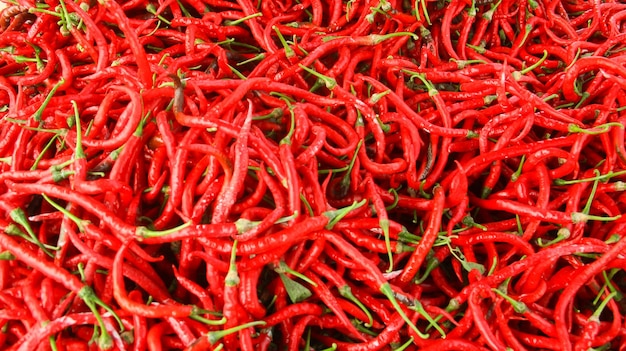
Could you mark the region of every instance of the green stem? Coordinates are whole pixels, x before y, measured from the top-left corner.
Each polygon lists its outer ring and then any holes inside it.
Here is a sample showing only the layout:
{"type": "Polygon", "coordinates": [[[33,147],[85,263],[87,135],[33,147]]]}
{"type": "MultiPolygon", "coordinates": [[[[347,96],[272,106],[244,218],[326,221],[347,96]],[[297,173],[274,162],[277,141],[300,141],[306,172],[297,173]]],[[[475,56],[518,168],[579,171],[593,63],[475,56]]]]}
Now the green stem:
{"type": "Polygon", "coordinates": [[[41,61],[39,59],[21,55],[15,55],[14,54],[13,59],[16,63],[28,63],[37,62],[41,61]]]}
{"type": "Polygon", "coordinates": [[[470,8],[468,10],[468,16],[472,17],[473,18],[475,17],[477,13],[477,9],[476,2],[475,0],[472,0],[470,8]]]}
{"type": "Polygon", "coordinates": [[[288,95],[278,92],[272,92],[268,93],[272,96],[275,96],[282,100],[286,102],[295,102],[296,100],[292,97],[288,95]]]}
{"type": "Polygon", "coordinates": [[[15,260],[15,256],[9,251],[2,251],[4,252],[0,252],[0,260],[5,261],[10,261],[15,260]]]}
{"type": "Polygon", "coordinates": [[[624,125],[618,122],[610,122],[600,125],[587,129],[582,128],[575,124],[568,124],[568,131],[572,133],[582,133],[590,135],[597,135],[605,133],[609,131],[611,127],[615,127],[624,128],[624,125]]]}
{"type": "Polygon", "coordinates": [[[424,282],[429,276],[432,271],[440,265],[440,262],[431,251],[427,254],[426,261],[426,265],[424,271],[424,272],[421,277],[417,277],[414,281],[414,283],[419,285],[420,284],[424,282]]]}
{"type": "Polygon", "coordinates": [[[557,231],[557,235],[554,239],[544,243],[542,239],[540,238],[537,239],[537,245],[541,247],[547,247],[553,245],[569,238],[570,238],[571,234],[570,230],[566,227],[562,227],[557,231]]]}
{"type": "Polygon", "coordinates": [[[545,102],[547,102],[554,99],[559,98],[559,94],[553,93],[555,94],[553,94],[546,96],[542,97],[542,100],[545,102]]]}
{"type": "Polygon", "coordinates": [[[363,139],[360,139],[358,142],[353,155],[347,167],[345,175],[342,178],[339,183],[340,193],[343,195],[347,194],[350,186],[352,170],[356,162],[357,157],[363,142],[363,139]]]}
{"type": "Polygon", "coordinates": [[[621,214],[611,217],[606,217],[593,215],[589,215],[584,213],[578,212],[573,212],[571,215],[572,221],[574,224],[581,223],[585,223],[590,220],[604,222],[609,222],[617,220],[621,218],[621,214]]]}
{"type": "Polygon", "coordinates": [[[247,328],[257,326],[261,326],[267,323],[263,321],[255,321],[236,326],[228,329],[216,331],[211,331],[207,333],[207,339],[210,345],[214,345],[221,339],[226,336],[247,328]]]}
{"type": "Polygon", "coordinates": [[[336,343],[332,343],[330,347],[320,350],[321,351],[335,351],[337,349],[338,345],[336,343]]]}
{"type": "Polygon", "coordinates": [[[299,197],[300,197],[300,199],[303,203],[304,204],[306,209],[309,216],[312,217],[314,216],[314,211],[311,205],[308,200],[307,200],[305,195],[301,193],[299,197]]]}
{"type": "Polygon", "coordinates": [[[526,24],[524,29],[524,33],[521,41],[519,44],[518,48],[519,48],[523,47],[529,36],[529,35],[533,28],[531,24],[526,24]]]}
{"type": "Polygon", "coordinates": [[[242,73],[234,67],[229,64],[228,65],[228,66],[235,75],[241,80],[247,80],[247,77],[242,73]]]}
{"type": "Polygon", "coordinates": [[[58,347],[57,345],[55,336],[51,336],[47,339],[49,340],[50,347],[52,351],[58,351],[58,347]]]}
{"type": "Polygon", "coordinates": [[[429,338],[429,334],[422,333],[406,314],[400,305],[395,296],[392,289],[390,284],[387,282],[380,286],[380,292],[387,297],[390,302],[394,308],[405,322],[420,338],[425,339],[429,338]]]}
{"type": "Polygon", "coordinates": [[[495,271],[497,267],[498,261],[498,256],[494,256],[492,260],[492,264],[490,267],[489,271],[487,272],[487,276],[491,276],[495,271]]]}
{"type": "Polygon", "coordinates": [[[279,31],[278,27],[274,26],[272,28],[278,36],[279,40],[283,46],[285,51],[285,55],[288,59],[292,58],[296,56],[295,52],[287,42],[280,31],[279,31]]]}
{"type": "Polygon", "coordinates": [[[290,124],[288,132],[283,139],[280,140],[280,144],[282,144],[291,145],[292,141],[293,140],[291,140],[295,131],[295,113],[293,107],[290,103],[288,103],[290,115],[290,124]]]}
{"type": "Polygon", "coordinates": [[[112,344],[112,339],[107,330],[101,315],[97,308],[98,306],[110,313],[117,322],[121,332],[125,331],[124,326],[121,320],[114,310],[102,301],[95,293],[92,288],[88,286],[84,286],[79,292],[78,295],[85,303],[92,312],[98,323],[102,331],[102,334],[99,339],[99,344],[106,345],[112,344]]]}
{"type": "Polygon", "coordinates": [[[373,325],[373,316],[364,304],[354,296],[351,289],[349,285],[344,285],[338,289],[341,296],[349,300],[355,304],[367,315],[368,321],[365,326],[369,328],[373,325]]]}
{"type": "Polygon", "coordinates": [[[34,7],[28,9],[28,12],[32,14],[40,13],[45,14],[56,17],[62,18],[62,16],[60,13],[46,9],[42,8],[34,7]]]}
{"type": "Polygon", "coordinates": [[[614,177],[624,175],[626,174],[626,170],[620,170],[622,171],[614,172],[611,171],[606,174],[602,175],[596,173],[596,176],[588,178],[581,179],[569,180],[555,179],[554,184],[559,186],[564,185],[571,185],[573,184],[594,181],[606,181],[614,177]]]}
{"type": "Polygon", "coordinates": [[[233,243],[229,264],[229,269],[227,274],[225,278],[225,285],[229,287],[233,287],[238,285],[240,281],[238,274],[236,263],[236,251],[238,242],[236,239],[233,243]]]}
{"type": "Polygon", "coordinates": [[[421,4],[422,9],[424,13],[424,16],[428,25],[432,25],[429,14],[427,8],[427,0],[418,0],[421,4]]]}
{"type": "Polygon", "coordinates": [[[511,182],[515,182],[520,177],[525,160],[526,156],[527,155],[522,155],[522,157],[517,169],[511,176],[511,182]]]}
{"type": "Polygon", "coordinates": [[[252,62],[259,61],[263,60],[266,56],[266,54],[264,53],[260,53],[251,58],[237,63],[236,65],[239,66],[245,65],[252,62]]]}
{"type": "Polygon", "coordinates": [[[421,236],[417,235],[414,234],[410,232],[403,226],[401,231],[398,234],[398,241],[402,242],[416,245],[417,243],[418,245],[421,240],[421,236]]]}
{"type": "Polygon", "coordinates": [[[591,322],[599,322],[600,320],[600,316],[606,306],[610,301],[612,299],[617,295],[616,292],[612,292],[607,295],[607,296],[600,304],[596,310],[594,312],[589,318],[588,320],[591,322]]]}
{"type": "Polygon", "coordinates": [[[144,226],[137,226],[135,233],[137,237],[137,240],[141,241],[142,239],[147,238],[160,237],[168,235],[183,229],[192,225],[192,221],[190,221],[180,225],[176,227],[160,231],[151,230],[144,226]]]}
{"type": "Polygon", "coordinates": [[[255,116],[251,119],[254,121],[267,120],[267,119],[272,120],[277,120],[282,117],[284,113],[282,108],[274,108],[272,111],[264,115],[255,116]]]}
{"type": "Polygon", "coordinates": [[[9,213],[11,219],[16,223],[20,225],[25,229],[28,236],[31,240],[29,240],[39,247],[45,254],[51,257],[55,257],[54,256],[39,239],[32,229],[25,213],[22,209],[18,207],[13,210],[9,213]]]}
{"type": "Polygon", "coordinates": [[[397,348],[393,349],[393,351],[403,351],[407,349],[410,345],[412,345],[414,340],[412,336],[409,340],[408,340],[403,344],[397,348]]]}
{"type": "Polygon", "coordinates": [[[387,191],[390,193],[394,196],[394,199],[392,203],[384,208],[388,211],[394,210],[393,209],[398,206],[399,200],[399,195],[396,189],[392,188],[387,191]]]}
{"type": "Polygon", "coordinates": [[[171,21],[170,21],[165,18],[160,14],[158,14],[156,10],[157,10],[155,5],[151,3],[149,3],[146,7],[146,11],[151,14],[158,18],[161,21],[167,24],[167,25],[171,25],[171,21]]]}
{"type": "Polygon", "coordinates": [[[419,13],[419,9],[421,6],[422,11],[424,12],[424,16],[426,21],[428,25],[432,24],[427,8],[427,0],[415,0],[414,9],[415,7],[415,15],[417,20],[421,22],[421,17],[419,13]]]}
{"type": "Polygon", "coordinates": [[[480,224],[475,222],[474,218],[469,214],[462,219],[462,224],[468,227],[469,228],[478,228],[484,231],[486,231],[489,229],[483,225],[480,224]]]}
{"type": "Polygon", "coordinates": [[[59,134],[55,134],[48,142],[44,147],[35,160],[33,164],[30,169],[35,171],[38,167],[39,163],[47,152],[55,142],[59,136],[59,134]]]}
{"type": "Polygon", "coordinates": [[[436,95],[440,93],[439,92],[435,87],[433,83],[426,79],[426,78],[425,74],[412,71],[408,70],[401,70],[404,72],[410,74],[409,82],[413,82],[415,78],[419,79],[426,87],[429,95],[431,97],[436,95]]]}
{"type": "Polygon", "coordinates": [[[207,325],[215,326],[220,325],[224,325],[227,321],[226,317],[222,317],[221,319],[217,320],[211,320],[203,317],[197,314],[192,313],[189,317],[189,318],[200,322],[207,325]]]}
{"type": "Polygon", "coordinates": [[[71,103],[73,107],[74,113],[74,121],[76,129],[76,135],[75,158],[77,159],[87,159],[83,149],[82,142],[82,132],[81,123],[78,106],[75,100],[72,100],[71,103]]]}
{"type": "Polygon", "coordinates": [[[574,109],[579,109],[583,104],[591,95],[589,92],[586,91],[581,94],[581,98],[578,103],[574,106],[574,109]]]}
{"type": "Polygon", "coordinates": [[[379,217],[379,226],[381,227],[383,234],[385,243],[385,247],[387,251],[389,263],[389,266],[386,272],[389,273],[393,271],[394,262],[393,257],[393,253],[391,247],[391,243],[389,229],[390,224],[388,219],[380,219],[379,217]]]}
{"type": "Polygon", "coordinates": [[[452,255],[460,262],[462,266],[468,273],[473,270],[477,270],[481,275],[485,273],[485,267],[481,264],[475,262],[471,262],[467,261],[461,250],[457,247],[453,248],[448,242],[448,246],[452,255]]]}
{"type": "Polygon", "coordinates": [[[243,234],[253,229],[258,226],[261,222],[259,221],[252,221],[245,218],[238,218],[234,223],[238,234],[243,234]]]}
{"type": "Polygon", "coordinates": [[[259,12],[257,12],[241,18],[236,20],[228,20],[224,21],[224,24],[228,26],[235,26],[240,24],[250,19],[263,16],[263,14],[259,12]]]}
{"type": "MultiPolygon", "coordinates": [[[[615,300],[617,301],[621,301],[624,297],[623,293],[615,288],[611,281],[615,275],[622,272],[622,270],[617,268],[615,268],[610,270],[610,273],[607,274],[606,270],[602,272],[605,283],[604,282],[603,289],[607,287],[610,292],[615,293],[615,300]]],[[[594,300],[594,305],[598,302],[594,300]]],[[[600,297],[599,295],[598,298],[600,297]]]]}
{"type": "Polygon", "coordinates": [[[449,60],[457,63],[457,67],[460,71],[461,70],[472,64],[485,64],[486,62],[487,61],[477,59],[471,60],[459,60],[452,58],[449,60]]]}
{"type": "Polygon", "coordinates": [[[379,93],[372,94],[372,95],[370,98],[371,102],[375,104],[379,102],[382,98],[392,92],[390,91],[392,90],[386,90],[379,93]]]}
{"type": "Polygon", "coordinates": [[[337,83],[335,79],[324,75],[304,65],[300,64],[299,63],[299,67],[314,76],[318,78],[329,90],[333,90],[337,85],[337,83]]]}
{"type": "Polygon", "coordinates": [[[352,11],[352,7],[354,3],[357,0],[348,0],[348,2],[346,4],[346,20],[349,20],[349,16],[351,11],[352,11]]]}
{"type": "Polygon", "coordinates": [[[429,322],[430,326],[431,326],[440,333],[441,337],[445,339],[446,338],[446,334],[445,332],[439,325],[427,312],[419,300],[415,299],[413,302],[413,306],[411,308],[418,312],[421,315],[429,322]]]}
{"type": "Polygon", "coordinates": [[[484,54],[486,50],[486,49],[482,47],[469,44],[466,44],[466,46],[472,49],[478,53],[479,54],[484,54]]]}
{"type": "Polygon", "coordinates": [[[82,282],[84,282],[86,281],[86,277],[84,269],[84,264],[83,262],[79,262],[77,266],[78,273],[82,282]]]}
{"type": "Polygon", "coordinates": [[[516,214],[515,217],[516,221],[517,233],[519,236],[523,236],[524,231],[523,228],[519,214],[516,214]]]}
{"type": "Polygon", "coordinates": [[[326,225],[326,229],[331,230],[334,226],[337,223],[352,211],[362,206],[367,203],[366,198],[358,202],[354,201],[350,206],[343,208],[324,212],[323,215],[329,219],[329,223],[326,225]]]}
{"type": "Polygon", "coordinates": [[[283,260],[280,260],[278,266],[273,270],[277,273],[290,274],[306,282],[312,286],[317,287],[317,286],[318,285],[305,275],[299,272],[294,270],[287,265],[283,260]]]}
{"type": "Polygon", "coordinates": [[[64,84],[66,82],[65,81],[62,77],[51,89],[50,91],[44,100],[42,104],[33,115],[33,117],[35,121],[40,122],[42,121],[41,117],[42,117],[43,112],[60,86],[64,84]]]}
{"type": "Polygon", "coordinates": [[[33,43],[27,42],[26,43],[33,48],[34,54],[35,57],[33,58],[20,55],[15,55],[13,56],[14,60],[18,63],[29,62],[35,62],[37,70],[39,71],[43,70],[44,66],[44,61],[47,62],[47,60],[42,60],[40,56],[42,49],[33,43]]]}
{"type": "MultiPolygon", "coordinates": [[[[583,208],[582,213],[587,214],[590,212],[592,203],[598,188],[599,181],[600,180],[596,179],[593,183],[591,191],[586,203],[585,207],[583,208]]],[[[598,177],[600,174],[599,170],[595,169],[593,171],[596,177],[598,177]]]]}
{"type": "Polygon", "coordinates": [[[528,312],[528,308],[526,304],[520,301],[518,301],[509,296],[504,292],[499,289],[493,288],[492,291],[496,293],[502,297],[508,302],[512,305],[513,308],[516,313],[523,314],[528,312]]]}
{"type": "Polygon", "coordinates": [[[65,28],[65,34],[69,34],[74,25],[72,21],[72,18],[67,10],[67,8],[64,1],[60,0],[59,2],[61,10],[60,16],[61,18],[60,22],[63,26],[60,28],[65,28]]]}
{"type": "Polygon", "coordinates": [[[23,120],[14,119],[9,117],[7,117],[2,120],[4,121],[12,123],[18,124],[22,127],[21,128],[29,130],[38,132],[51,133],[58,135],[62,135],[62,136],[66,135],[68,131],[65,129],[48,129],[39,127],[35,127],[27,126],[27,121],[23,120]]]}

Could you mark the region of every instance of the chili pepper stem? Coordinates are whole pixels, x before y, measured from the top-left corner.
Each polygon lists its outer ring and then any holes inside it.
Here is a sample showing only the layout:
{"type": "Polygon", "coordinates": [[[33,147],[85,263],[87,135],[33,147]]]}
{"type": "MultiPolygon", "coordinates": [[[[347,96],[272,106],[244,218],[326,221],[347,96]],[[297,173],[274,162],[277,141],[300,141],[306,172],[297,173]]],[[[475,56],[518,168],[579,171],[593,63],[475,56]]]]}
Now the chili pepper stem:
{"type": "Polygon", "coordinates": [[[323,215],[329,219],[328,223],[325,228],[331,230],[337,222],[338,222],[352,211],[362,206],[367,203],[367,199],[362,200],[357,202],[356,201],[351,205],[347,207],[341,209],[329,211],[324,212],[323,215]]]}
{"type": "Polygon", "coordinates": [[[208,342],[212,345],[214,345],[221,339],[226,336],[237,332],[244,329],[256,326],[262,326],[266,324],[264,321],[254,321],[237,326],[224,330],[215,331],[211,331],[206,334],[208,342]]]}
{"type": "Polygon", "coordinates": [[[391,303],[396,311],[407,324],[415,333],[423,339],[427,339],[429,336],[429,334],[425,334],[420,331],[417,327],[408,317],[396,299],[390,284],[387,282],[382,284],[379,289],[391,303]]]}
{"type": "Polygon", "coordinates": [[[144,226],[140,226],[136,228],[136,236],[139,241],[145,238],[151,238],[165,236],[179,231],[192,226],[192,222],[188,221],[176,227],[164,230],[159,231],[151,230],[144,226]]]}
{"type": "Polygon", "coordinates": [[[43,113],[46,108],[59,88],[64,84],[65,84],[65,80],[62,78],[54,85],[53,85],[50,91],[44,100],[41,105],[34,114],[33,117],[35,121],[41,122],[43,113]]]}
{"type": "Polygon", "coordinates": [[[446,339],[446,334],[445,332],[439,325],[428,313],[424,308],[422,304],[419,300],[413,300],[413,306],[411,306],[411,309],[413,309],[419,313],[421,315],[428,321],[429,325],[436,329],[440,334],[442,338],[446,339]]]}
{"type": "Polygon", "coordinates": [[[615,221],[621,218],[621,215],[618,215],[610,217],[606,217],[586,214],[581,212],[575,212],[571,213],[572,223],[576,224],[577,223],[586,223],[586,222],[591,220],[596,221],[608,222],[615,221]]]}
{"type": "Polygon", "coordinates": [[[85,285],[77,295],[82,299],[92,312],[97,320],[101,330],[101,334],[98,339],[99,346],[104,349],[109,349],[113,347],[113,341],[99,312],[97,306],[102,307],[114,317],[118,323],[121,331],[124,331],[124,327],[121,320],[112,308],[102,302],[97,296],[91,287],[85,285]]]}
{"type": "Polygon", "coordinates": [[[224,317],[218,320],[213,320],[205,318],[200,316],[199,313],[193,313],[188,317],[192,319],[200,322],[207,325],[214,326],[224,325],[227,321],[228,320],[224,317]]]}
{"type": "Polygon", "coordinates": [[[356,298],[352,292],[352,290],[349,285],[345,285],[341,287],[340,286],[339,291],[340,295],[356,304],[366,315],[368,319],[368,322],[364,325],[369,328],[373,325],[373,317],[369,310],[361,301],[356,298]]]}

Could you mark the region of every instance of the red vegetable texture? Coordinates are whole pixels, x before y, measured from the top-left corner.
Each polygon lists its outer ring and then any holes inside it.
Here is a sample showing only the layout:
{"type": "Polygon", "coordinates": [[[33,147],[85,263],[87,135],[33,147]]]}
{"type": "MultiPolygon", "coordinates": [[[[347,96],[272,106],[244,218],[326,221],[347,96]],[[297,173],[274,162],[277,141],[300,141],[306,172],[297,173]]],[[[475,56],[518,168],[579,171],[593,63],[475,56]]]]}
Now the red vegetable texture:
{"type": "Polygon", "coordinates": [[[53,350],[318,351],[435,350],[626,350],[626,157],[626,4],[620,1],[543,0],[255,0],[0,0],[0,350],[53,350]]]}

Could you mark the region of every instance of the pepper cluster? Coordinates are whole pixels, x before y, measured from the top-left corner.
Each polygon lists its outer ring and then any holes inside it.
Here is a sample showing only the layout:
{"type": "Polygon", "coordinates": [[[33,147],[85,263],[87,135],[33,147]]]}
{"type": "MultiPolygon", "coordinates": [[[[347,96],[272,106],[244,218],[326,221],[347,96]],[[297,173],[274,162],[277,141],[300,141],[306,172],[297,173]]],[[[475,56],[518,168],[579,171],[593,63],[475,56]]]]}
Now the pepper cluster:
{"type": "Polygon", "coordinates": [[[0,31],[0,348],[10,350],[406,350],[623,350],[626,343],[626,217],[626,152],[624,130],[626,116],[626,4],[618,1],[544,0],[348,0],[130,0],[1,1],[0,31]]]}

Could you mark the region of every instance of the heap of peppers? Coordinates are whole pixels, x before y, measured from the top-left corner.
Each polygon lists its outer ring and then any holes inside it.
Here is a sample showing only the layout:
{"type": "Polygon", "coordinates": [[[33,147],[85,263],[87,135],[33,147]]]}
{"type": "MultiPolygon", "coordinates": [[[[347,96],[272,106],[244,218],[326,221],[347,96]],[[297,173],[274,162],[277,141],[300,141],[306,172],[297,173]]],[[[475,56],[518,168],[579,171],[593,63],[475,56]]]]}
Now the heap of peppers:
{"type": "Polygon", "coordinates": [[[0,350],[242,350],[246,351],[505,350],[626,350],[626,152],[624,136],[626,117],[626,4],[621,1],[541,0],[2,0],[0,28],[0,350]]]}

